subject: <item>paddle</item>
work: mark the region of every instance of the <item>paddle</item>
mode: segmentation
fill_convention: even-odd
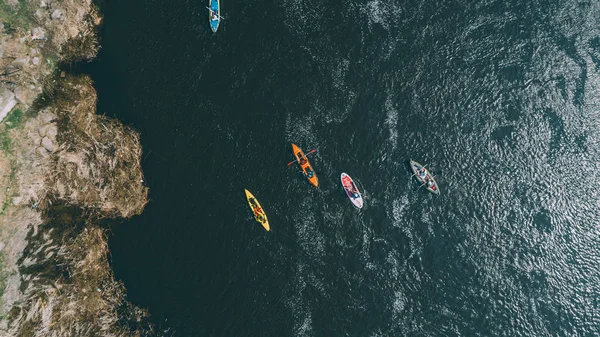
[[[426,185],[428,183],[423,183],[423,184],[418,187],[420,188]],[[432,179],[431,177],[432,180],[436,177],[432,175]]]
[[[209,10],[209,12],[217,14],[218,18],[221,20],[225,20],[225,18],[214,11],[209,7],[205,7]]]
[[[311,154],[317,151],[318,150],[314,149],[310,151],[306,154],[304,155],[306,156]],[[287,166],[289,166],[298,161],[299,160],[295,160],[293,161],[288,163]]]
[[[410,176],[412,177],[416,175],[417,175],[418,171],[412,175]],[[422,168],[427,168],[425,167],[429,164],[422,166]]]

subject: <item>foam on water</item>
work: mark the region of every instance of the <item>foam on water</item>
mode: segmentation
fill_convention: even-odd
[[[312,316],[309,303],[307,301],[303,296],[306,286],[306,282],[303,275],[306,269],[305,265],[301,263],[297,263],[297,271],[295,281],[286,291],[286,304],[291,311],[294,318],[293,336],[313,336],[312,320]]]
[[[385,102],[386,115],[385,124],[387,127],[389,132],[389,136],[388,141],[391,146],[391,151],[394,151],[396,149],[398,136],[398,112],[393,105],[392,98],[388,95]]]
[[[408,196],[404,195],[402,198],[394,200],[392,203],[392,220],[393,220],[392,224],[393,226],[401,229],[405,227],[406,222],[405,221],[404,214],[407,209],[409,202]]]

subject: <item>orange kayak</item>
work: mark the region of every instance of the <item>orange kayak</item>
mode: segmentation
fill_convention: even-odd
[[[294,155],[296,158],[298,163],[301,167],[304,174],[311,184],[318,188],[318,181],[317,176],[309,162],[307,158],[301,149],[296,145],[292,143],[292,148]]]

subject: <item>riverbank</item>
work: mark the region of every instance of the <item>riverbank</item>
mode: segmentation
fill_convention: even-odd
[[[145,336],[154,333],[145,311],[128,303],[123,285],[115,281],[108,260],[106,219],[127,218],[141,213],[148,200],[140,163],[142,150],[137,133],[116,120],[96,115],[96,93],[91,80],[86,76],[73,76],[60,70],[60,65],[92,59],[98,51],[96,29],[102,20],[93,2],[72,0],[32,2],[9,0],[0,6],[2,39],[0,43],[0,210],[0,290],[2,294],[0,306],[0,336],[91,336]]]

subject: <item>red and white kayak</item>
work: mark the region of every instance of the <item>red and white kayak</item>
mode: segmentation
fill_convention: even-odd
[[[341,173],[341,182],[347,195],[354,205],[358,208],[363,208],[363,199],[356,185],[350,176],[345,173]]]

